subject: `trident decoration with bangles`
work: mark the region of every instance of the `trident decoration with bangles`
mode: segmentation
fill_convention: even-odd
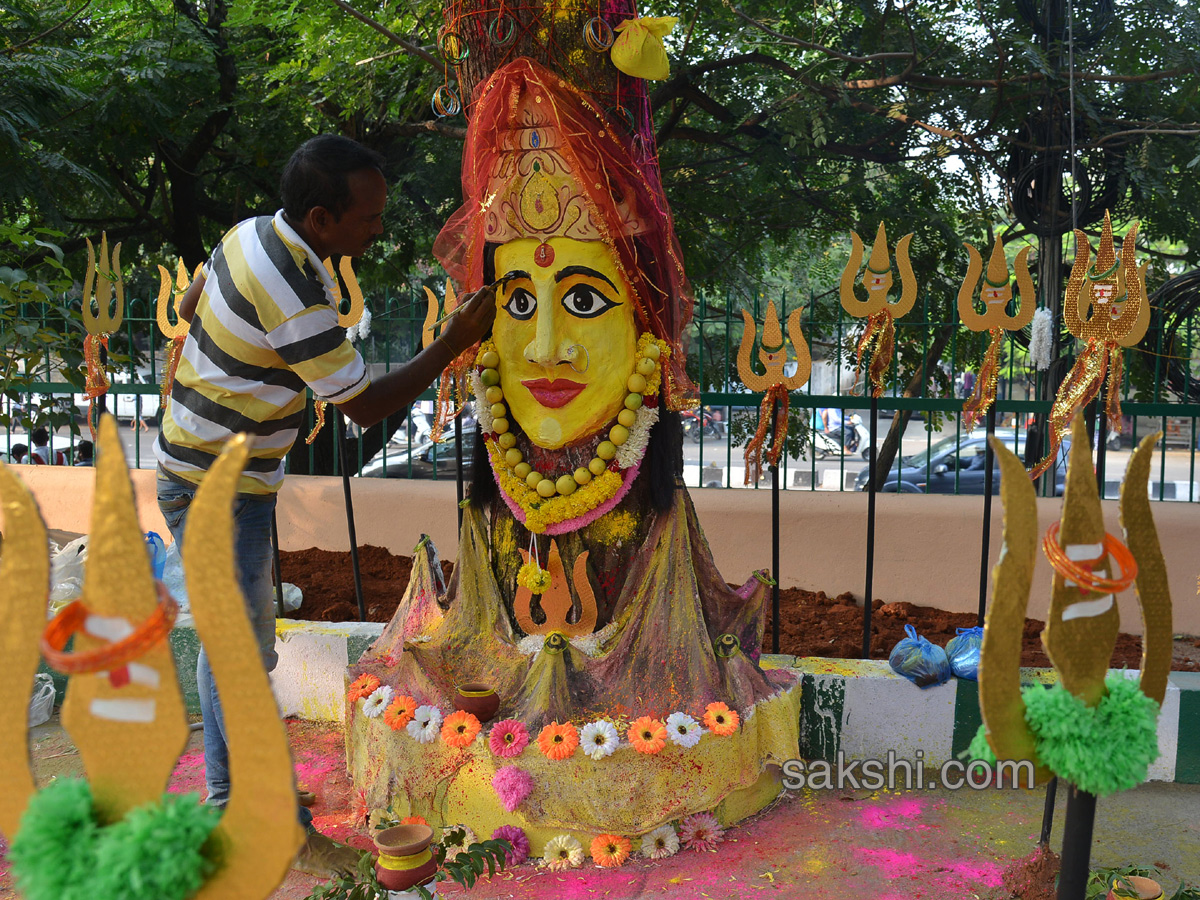
[[[985,273],[979,251],[969,243],[963,243],[969,254],[969,266],[958,295],[958,312],[964,325],[974,332],[989,331],[990,338],[971,397],[964,404],[963,427],[969,433],[985,415],[995,401],[1000,367],[1000,352],[1005,331],[1021,331],[1031,322],[1036,308],[1036,297],[1027,262],[1030,247],[1022,248],[1017,255],[1014,264],[1016,282],[1019,289],[1018,308],[1014,315],[1007,314],[1007,306],[1014,296],[1001,238],[997,235]],[[976,312],[974,296],[981,274],[985,285],[979,293],[984,305],[984,313]]]
[[[1044,473],[1054,461],[1062,437],[1075,413],[1096,398],[1106,385],[1105,411],[1111,429],[1118,433],[1122,430],[1120,392],[1123,373],[1123,353],[1131,335],[1139,330],[1144,336],[1149,312],[1143,316],[1142,307],[1147,305],[1144,286],[1145,264],[1139,269],[1135,257],[1138,225],[1134,224],[1125,235],[1119,260],[1116,254],[1109,214],[1106,210],[1098,251],[1093,264],[1089,240],[1083,231],[1075,230],[1076,252],[1063,303],[1063,321],[1070,333],[1086,345],[1058,390],[1049,417],[1050,448],[1044,459],[1029,472],[1033,479]]]
[[[47,532],[31,494],[11,469],[0,463],[0,493],[6,547],[0,559],[0,619],[6,623],[0,641],[6,672],[0,683],[0,830],[10,838],[9,858],[25,896],[55,896],[72,877],[96,879],[94,860],[107,859],[105,877],[143,886],[138,896],[262,900],[279,885],[304,838],[295,816],[295,788],[287,739],[246,613],[234,562],[232,506],[249,445],[244,435],[230,441],[198,489],[190,511],[183,552],[191,612],[221,694],[231,765],[238,777],[223,813],[197,802],[197,796],[166,793],[167,783],[188,740],[188,722],[168,637],[179,608],[167,588],[152,575],[115,419],[107,414],[99,422],[93,516],[83,596],[46,622],[49,567]],[[40,658],[68,678],[61,722],[78,750],[87,779],[58,778],[39,791],[31,773],[26,724],[28,706]],[[64,859],[79,861],[64,874]]]
[[[87,333],[84,343],[84,355],[86,367],[85,395],[88,400],[88,424],[94,443],[97,434],[94,411],[95,401],[106,393],[110,386],[106,371],[108,342],[110,337],[122,324],[124,311],[124,288],[120,268],[120,243],[115,245],[110,259],[106,233],[102,232],[99,265],[96,259],[94,247],[89,239],[85,239],[88,255],[81,304],[82,319]],[[111,306],[115,288],[115,309]]]
[[[189,280],[184,261],[179,259],[173,289],[170,271],[159,264],[160,286],[156,307],[156,318],[159,329],[169,341],[167,350],[163,381],[160,389],[161,403],[166,404],[169,400],[183,345],[190,325],[179,317],[179,305],[189,286],[203,269],[199,264]],[[171,323],[169,313],[173,313],[176,321]]]
[[[339,327],[349,330],[355,328],[363,317],[365,306],[364,296],[353,269],[353,259],[348,256],[342,256],[337,270],[346,286],[348,297],[343,296],[341,287],[331,258],[324,259],[323,264],[331,283],[331,291],[337,311]],[[314,426],[305,439],[305,444],[312,445],[325,424],[326,400],[314,400]]]
[[[901,238],[895,247],[895,262],[901,278],[901,296],[895,301],[889,300],[893,278],[884,223],[881,222],[861,280],[867,291],[867,300],[859,300],[855,293],[854,284],[862,261],[863,244],[856,232],[851,232],[852,245],[850,257],[843,271],[840,284],[840,296],[843,309],[853,317],[868,319],[856,350],[856,383],[862,374],[864,356],[868,356],[867,379],[863,384],[863,393],[877,398],[883,396],[885,379],[894,353],[895,339],[894,321],[910,312],[916,300],[917,284],[908,255],[908,249],[913,237],[912,232]]]
[[[770,447],[766,451],[767,464],[776,467],[785,445],[788,427],[789,392],[798,390],[808,382],[812,369],[810,352],[799,323],[804,307],[794,309],[787,319],[787,333],[796,354],[796,372],[789,376],[784,373],[789,360],[785,341],[774,302],[768,301],[758,358],[766,371],[763,375],[756,374],[751,363],[751,351],[757,335],[757,324],[747,309],[742,310],[744,329],[737,359],[738,373],[746,387],[756,393],[765,393],[760,406],[756,433],[745,449],[745,485],[757,483],[762,473],[763,450],[769,425],[774,424]]]
[[[1148,485],[1153,452],[1160,435],[1147,436],[1133,452],[1121,490],[1120,509],[1123,539],[1106,532],[1083,416],[1075,416],[1062,513],[1039,541],[1035,490],[1019,459],[994,438],[990,438],[1001,467],[1000,489],[1005,510],[1002,552],[993,573],[993,599],[986,617],[978,694],[984,723],[970,748],[970,757],[994,764],[995,759],[1033,762],[1039,781],[1058,776],[1089,795],[1102,796],[1133,787],[1146,779],[1148,766],[1157,756],[1156,718],[1165,693],[1172,655],[1172,615],[1166,569],[1151,512]],[[1053,570],[1050,608],[1042,640],[1060,681],[1047,691],[1041,684],[1022,690],[1019,665],[1025,618],[1039,543]],[[1108,671],[1120,623],[1116,595],[1135,585],[1143,623],[1143,647],[1140,680]]]

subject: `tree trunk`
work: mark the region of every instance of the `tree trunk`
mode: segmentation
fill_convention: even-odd
[[[901,438],[911,417],[911,410],[901,409],[896,412],[887,435],[878,452],[876,467],[876,490],[881,491],[886,482],[900,445]],[[921,364],[907,384],[902,394],[905,397],[916,397],[925,379],[930,366],[938,360],[951,339],[957,323],[943,328],[933,340]]]

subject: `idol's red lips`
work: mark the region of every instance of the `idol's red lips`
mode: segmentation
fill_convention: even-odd
[[[538,403],[548,408],[555,409],[560,408],[571,402],[577,395],[583,391],[586,385],[565,379],[559,379],[552,381],[547,379],[526,380],[521,382]]]

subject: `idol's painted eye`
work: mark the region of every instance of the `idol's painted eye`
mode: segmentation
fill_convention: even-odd
[[[508,301],[503,308],[514,318],[520,320],[529,320],[537,309],[537,301],[533,294],[522,288],[517,288],[513,292]]]
[[[619,305],[607,298],[596,289],[586,284],[578,284],[570,289],[563,297],[561,301],[564,308],[571,314],[581,318],[593,318],[601,315],[609,309]]]

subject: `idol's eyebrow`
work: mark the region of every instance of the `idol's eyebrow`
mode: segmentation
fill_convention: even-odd
[[[600,280],[610,285],[614,292],[619,292],[617,287],[611,280],[601,273],[591,268],[583,266],[567,266],[560,270],[555,275],[555,279],[556,283],[560,282],[566,278],[577,275],[580,275]]]
[[[510,280],[520,279],[522,278],[532,280],[529,271],[519,270],[511,270],[502,277],[499,282],[505,283]]]

